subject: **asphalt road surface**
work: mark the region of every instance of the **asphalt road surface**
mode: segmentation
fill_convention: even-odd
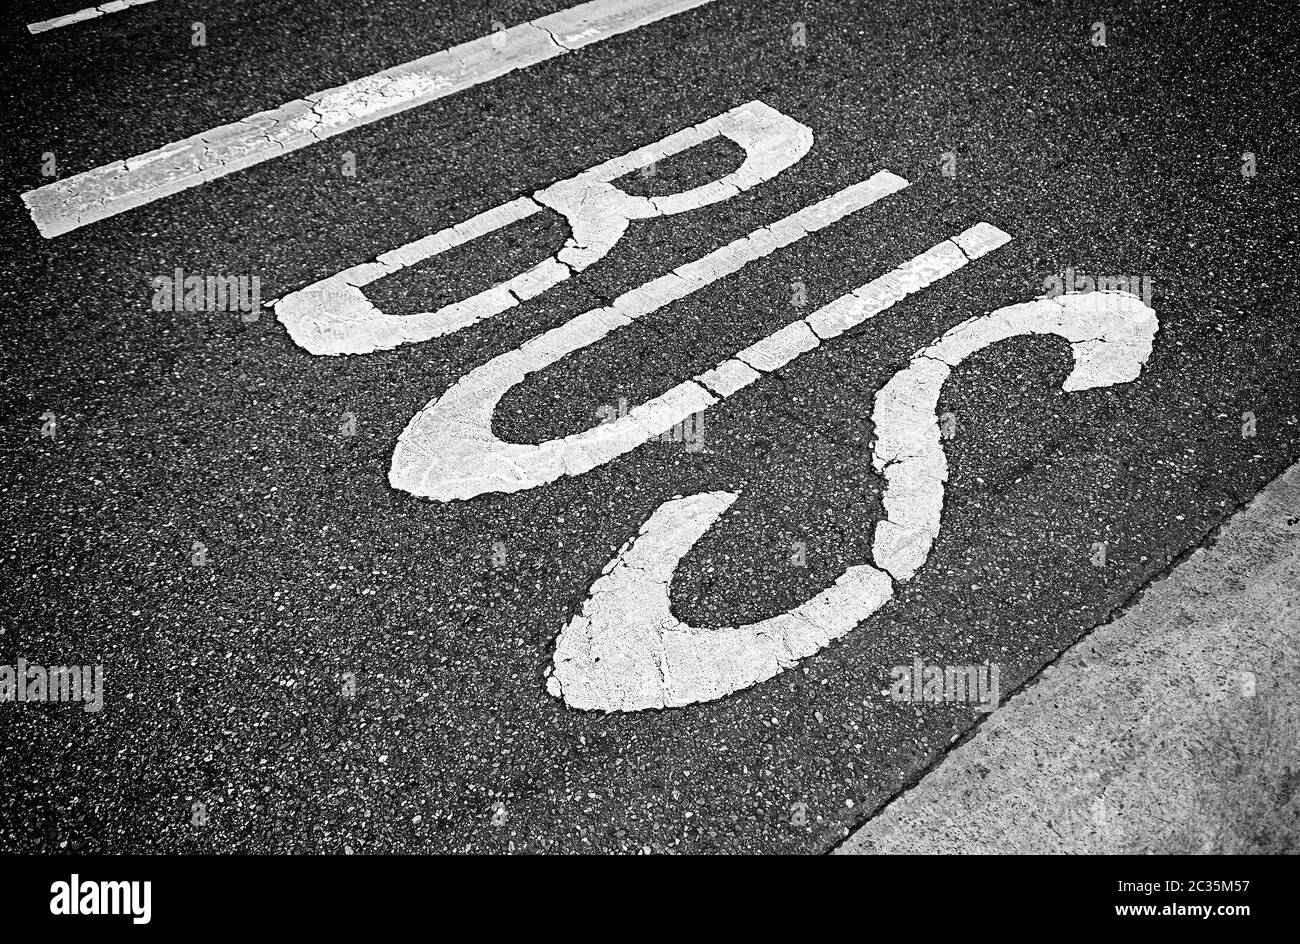
[[[999,665],[1004,698],[1112,614],[1300,455],[1300,321],[1297,317],[1297,30],[1291,10],[1252,3],[861,3],[715,0],[46,239],[21,194],[564,8],[560,2],[165,0],[32,35],[25,26],[77,7],[18,0],[6,5],[0,364],[0,662],[104,666],[102,711],[61,704],[0,704],[0,848],[31,851],[826,851],[927,770],[984,716],[974,704],[896,702],[888,694],[895,665]],[[683,557],[671,582],[672,615],[692,627],[739,627],[782,614],[831,587],[847,568],[870,563],[888,477],[873,465],[876,394],[920,352],[963,321],[1036,299],[1063,270],[1147,282],[1159,330],[1136,379],[1066,392],[1072,346],[1059,336],[1019,334],[974,352],[952,370],[937,403],[948,470],[941,527],[922,566],[865,620],[775,676],[713,699],[636,712],[575,707],[548,689],[558,634],[583,608],[601,573],[666,501],[713,491],[740,495]],[[155,276],[256,275],[265,303],[755,100],[811,129],[812,148],[783,171],[709,207],[634,221],[608,255],[538,296],[443,337],[347,357],[314,355],[295,342],[274,312],[155,310]],[[472,371],[540,334],[884,170],[909,186],[773,251],[526,377],[503,396],[491,427],[502,440],[536,444],[581,431],[659,395],[974,225],[991,223],[1011,241],[710,405],[689,442],[647,442],[588,471],[519,490],[441,501],[389,485],[394,449],[411,418]],[[544,211],[372,283],[366,297],[387,314],[427,313],[494,286],[561,250],[569,233],[562,217]],[[741,147],[718,137],[618,181],[626,193],[659,198],[711,182],[741,165]]]

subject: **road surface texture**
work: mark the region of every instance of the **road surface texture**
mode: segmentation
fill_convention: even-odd
[[[986,716],[978,703],[894,698],[895,666],[997,667],[1004,701],[1122,607],[1300,457],[1296,26],[1289,9],[1253,3],[862,3],[714,0],[58,233],[43,236],[21,195],[188,138],[563,9],[563,2],[162,0],[34,34],[26,26],[78,8],[18,0],[5,6],[4,171],[0,283],[7,338],[0,350],[0,662],[103,666],[103,710],[61,704],[0,704],[0,848],[29,851],[826,852],[929,771]],[[345,356],[311,353],[288,332],[280,305],[251,312],[155,310],[157,277],[256,276],[265,304],[753,101],[811,130],[811,147],[784,170],[707,207],[634,220],[608,254],[545,291],[443,337]],[[490,427],[502,441],[537,444],[590,429],[664,393],[966,230],[987,223],[1011,238],[711,404],[685,441],[649,441],[575,476],[447,500],[389,484],[402,430],[464,376],[553,328],[884,171],[908,184],[618,328],[505,391]],[[589,602],[594,583],[667,502],[704,493],[737,495],[670,573],[672,616],[689,627],[743,627],[784,614],[874,561],[880,604],[773,677],[675,707],[630,711],[575,707],[557,690],[556,639]],[[1126,378],[1072,387],[1076,358],[1103,341],[1014,331],[952,363],[921,355],[964,322],[1036,300],[1066,269],[1134,286],[1133,316],[1156,332]],[[918,423],[942,423],[942,524],[914,574],[885,573],[875,530],[904,477],[934,491],[934,469],[877,462],[879,393],[895,376],[937,376],[948,378]],[[366,285],[369,303],[392,316],[431,312],[488,289],[562,251],[569,227],[548,208]],[[707,184],[741,167],[743,147],[718,136],[617,181],[625,193],[655,199]]]

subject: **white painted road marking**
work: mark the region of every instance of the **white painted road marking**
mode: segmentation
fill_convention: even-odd
[[[416,415],[399,437],[388,476],[392,487],[442,501],[466,499],[490,492],[512,492],[538,487],[566,475],[579,476],[637,447],[744,387],[762,373],[774,370],[847,327],[966,263],[967,257],[951,242],[941,246],[861,290],[870,294],[843,297],[859,310],[837,312],[839,330],[832,329],[824,311],[781,329],[695,379],[684,382],[617,419],[566,437],[537,444],[507,443],[492,432],[492,417],[501,398],[529,374],[540,371],[641,317],[674,302],[907,186],[903,178],[884,171],[620,296],[609,307],[591,310],[474,369]],[[1003,233],[984,224],[969,231],[973,240]]]
[[[877,525],[872,554],[876,564],[851,566],[831,587],[794,609],[757,623],[735,627],[697,628],[681,622],[671,613],[670,588],[678,563],[740,494],[719,490],[671,500],[661,505],[598,578],[581,610],[559,634],[548,690],[574,708],[625,711],[679,706],[716,699],[768,679],[848,633],[892,598],[894,581],[907,581],[926,559],[939,530],[947,465],[935,412],[940,390],[953,369],[971,354],[1007,338],[1027,334],[1054,334],[1069,341],[1075,364],[1063,387],[1071,392],[1136,380],[1150,354],[1158,323],[1155,312],[1127,293],[1069,294],[1008,307],[958,325],[914,358],[878,392],[873,415],[876,437],[872,466],[886,477],[885,520]]]
[[[1069,340],[1076,364],[1064,386],[1067,392],[1134,380],[1150,354],[1157,323],[1154,312],[1128,293],[1095,293],[1034,301],[962,323],[920,353],[878,393],[873,418],[877,439],[872,465],[886,477],[885,519],[877,524],[872,547],[874,564],[851,567],[829,588],[791,611],[754,624],[714,630],[688,626],[672,617],[669,594],[677,563],[739,495],[722,490],[664,502],[598,578],[582,611],[561,631],[547,688],[573,707],[618,711],[677,706],[715,699],[771,677],[847,633],[891,599],[895,581],[907,581],[924,562],[939,531],[947,469],[935,409],[944,380],[969,354],[1014,335],[1052,333]],[[518,200],[514,200],[290,294],[275,306],[295,342],[317,355],[361,354],[447,335],[534,297],[607,255],[633,219],[670,214],[721,201],[778,174],[808,152],[812,131],[756,101]],[[884,171],[620,296],[608,307],[590,310],[471,371],[414,417],[398,439],[388,477],[392,487],[442,502],[534,488],[565,476],[579,476],[638,447],[867,319],[1009,241],[1010,236],[988,223],[977,224],[608,423],[541,444],[506,443],[493,435],[492,418],[502,398],[527,377],[629,324],[908,186],[908,181]],[[386,315],[365,299],[362,286],[544,209],[559,211],[570,224],[571,237],[560,252],[517,277],[439,311],[403,318]],[[740,144],[747,154],[739,170],[716,181],[669,197],[634,198],[613,185],[613,179],[721,134]]]
[[[802,158],[813,145],[811,129],[756,100],[555,184],[383,254],[374,261],[358,265],[285,296],[275,304],[277,316],[295,342],[315,355],[363,354],[447,335],[537,296],[604,257],[623,235],[631,220],[676,214],[723,201],[770,179]],[[560,252],[512,279],[436,311],[407,316],[391,316],[379,310],[363,295],[363,287],[412,265],[548,208],[565,216],[572,233]],[[719,136],[726,137],[744,149],[746,156],[739,168],[717,180],[678,194],[649,198],[631,196],[612,184],[615,179]]]
[[[87,8],[62,16],[39,22],[28,24],[27,28],[32,35],[80,22],[96,18],[107,13],[116,12],[133,7],[155,2],[155,0],[110,0],[112,1],[95,7]]]
[[[108,164],[22,194],[22,198],[41,234],[48,239],[368,124],[707,3],[713,0],[594,0],[459,45],[204,132],[141,155]]]

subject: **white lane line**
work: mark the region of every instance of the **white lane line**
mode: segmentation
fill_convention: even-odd
[[[676,214],[724,201],[775,176],[804,157],[814,143],[811,129],[759,101],[752,101],[557,183],[378,256],[375,261],[357,265],[285,296],[274,304],[277,316],[296,343],[314,355],[364,354],[447,335],[534,298],[604,257],[623,235],[632,220]],[[432,312],[395,316],[380,311],[363,295],[364,286],[531,215],[546,208],[565,216],[571,234],[561,251],[509,280]],[[728,138],[746,151],[744,161],[734,172],[684,192],[650,198],[631,196],[611,183],[618,178],[719,136]]]
[[[35,34],[99,17],[105,14],[119,11],[153,2],[156,0],[110,0],[112,1],[95,7],[87,8],[66,15],[26,25],[29,32]]]
[[[530,373],[540,371],[641,317],[678,300],[907,186],[907,180],[884,171],[621,295],[608,307],[588,311],[475,368],[417,414],[398,438],[388,478],[394,488],[442,501],[471,498],[489,492],[513,492],[538,487],[566,475],[579,476],[633,449],[729,394],[713,374],[685,382],[617,419],[566,437],[532,445],[501,441],[492,431],[492,417],[501,399]],[[753,347],[737,356],[750,357],[739,369],[753,375],[738,379],[725,363],[714,369],[737,389],[755,378],[762,362]],[[773,345],[768,362],[798,355],[800,340],[791,342],[783,329],[767,340]],[[712,381],[718,396],[706,389]],[[951,251],[965,261],[954,245]]]
[[[114,162],[22,194],[22,198],[41,234],[48,239],[271,159],[519,70],[700,6],[713,0],[594,0],[459,45],[195,135],[141,155]]]
[[[671,614],[670,587],[679,562],[737,498],[738,492],[717,491],[676,498],[661,505],[597,578],[581,610],[560,632],[547,689],[573,708],[626,711],[679,706],[716,699],[772,677],[848,633],[892,598],[895,582],[905,582],[925,560],[939,531],[947,468],[936,411],[941,388],[953,370],[969,355],[1015,335],[1052,334],[1069,341],[1075,364],[1063,387],[1071,392],[1136,380],[1150,354],[1158,324],[1155,312],[1127,292],[1066,295],[1010,306],[960,324],[915,356],[878,392],[872,417],[876,436],[873,466],[885,476],[885,520],[878,523],[872,552],[875,563],[851,566],[830,587],[794,609],[751,625],[694,628]],[[898,269],[885,278],[902,284]]]

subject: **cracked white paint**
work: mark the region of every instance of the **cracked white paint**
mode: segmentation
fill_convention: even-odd
[[[632,220],[677,214],[723,201],[770,179],[801,159],[813,145],[811,129],[756,100],[524,197],[485,212],[289,294],[274,304],[277,315],[294,341],[314,355],[362,354],[443,336],[500,313],[542,293],[602,258],[620,239]],[[363,287],[407,267],[538,212],[547,207],[565,217],[572,233],[560,252],[511,279],[433,312],[396,316],[379,311],[364,295]],[[719,136],[729,138],[746,152],[739,168],[716,180],[677,194],[648,198],[629,195],[611,181]]]
[[[739,353],[737,359],[680,384],[617,419],[565,437],[536,444],[506,443],[492,432],[492,417],[501,399],[526,376],[549,367],[567,355],[595,343],[608,334],[741,268],[907,186],[902,177],[884,171],[618,297],[610,307],[591,310],[474,369],[416,415],[397,440],[389,475],[390,485],[415,495],[445,501],[470,498],[489,492],[512,492],[538,487],[565,475],[577,476],[632,450],[738,390],[763,372],[774,370],[821,342],[809,325],[798,321]],[[948,254],[925,271],[927,279],[946,266],[945,275],[968,260],[951,242]],[[862,320],[897,299],[882,296],[869,302],[856,299],[859,309],[852,317]],[[930,260],[933,250],[917,259]]]
[[[972,353],[1015,335],[1052,334],[1069,341],[1075,365],[1062,387],[1070,392],[1135,380],[1150,355],[1158,325],[1155,312],[1127,292],[1059,296],[1011,306],[959,324],[915,357],[877,393],[873,415],[876,440],[872,465],[885,476],[885,520],[878,523],[872,550],[875,565],[851,566],[832,586],[790,611],[753,624],[715,628],[692,627],[671,613],[670,587],[680,561],[740,494],[723,490],[676,498],[662,504],[599,576],[581,610],[560,632],[547,689],[574,708],[627,711],[678,706],[715,699],[768,679],[848,633],[892,598],[895,581],[907,581],[924,562],[939,531],[947,467],[935,411],[940,391],[950,372]],[[955,239],[966,252],[990,246],[988,230]],[[905,276],[891,284],[908,284]]]
[[[57,28],[96,18],[107,13],[118,12],[133,7],[155,2],[155,0],[111,0],[111,2],[88,8],[47,20],[28,24],[27,28],[32,35],[44,32]]]
[[[594,0],[432,54],[210,130],[135,157],[117,161],[23,193],[22,198],[42,236],[51,238],[343,133],[583,47],[711,2],[707,0]]]

